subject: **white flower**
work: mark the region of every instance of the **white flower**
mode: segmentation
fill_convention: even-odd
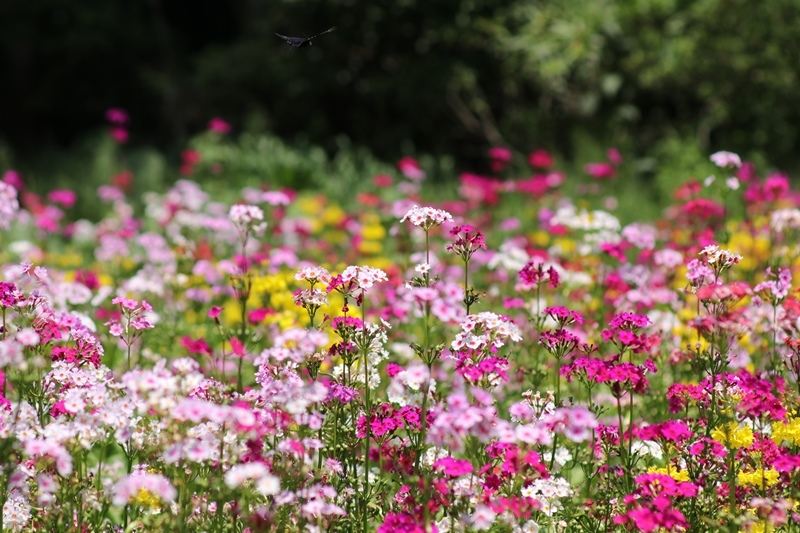
[[[400,220],[401,223],[408,220],[414,225],[422,228],[427,231],[434,227],[453,220],[452,215],[446,211],[429,207],[421,207],[414,205]]]

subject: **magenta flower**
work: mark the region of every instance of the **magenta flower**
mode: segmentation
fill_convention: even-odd
[[[231,129],[230,124],[220,118],[216,117],[210,120],[208,124],[209,131],[223,135],[229,133]]]
[[[568,325],[577,324],[584,324],[584,319],[582,315],[576,311],[571,311],[563,306],[552,306],[544,309],[542,313],[548,315],[558,323],[558,327],[562,328]]]
[[[547,151],[542,149],[538,149],[531,153],[528,158],[529,163],[533,168],[538,169],[548,169],[552,167],[554,163],[554,159]]]
[[[106,111],[105,117],[107,121],[112,124],[123,126],[129,122],[129,117],[128,113],[124,109],[118,108],[111,108]]]
[[[551,288],[558,288],[560,281],[559,274],[552,265],[546,271],[543,263],[530,261],[519,271],[519,278],[524,288],[529,288],[538,286],[546,281]]]
[[[74,191],[68,190],[58,189],[50,192],[47,197],[50,202],[55,203],[61,205],[66,208],[72,207],[75,203],[77,199],[77,195]]]
[[[446,246],[446,251],[456,253],[463,261],[469,261],[473,254],[480,249],[486,249],[484,234],[470,225],[454,226],[450,231],[450,235],[456,239]]]
[[[25,185],[20,175],[16,170],[10,169],[4,173],[1,181],[13,187],[18,191],[22,191],[25,189]]]
[[[490,165],[493,172],[500,172],[506,168],[511,160],[512,154],[508,148],[502,147],[494,147],[489,150]]]
[[[617,148],[611,148],[607,149],[606,156],[611,164],[618,166],[622,163],[623,159],[620,153]]]
[[[604,163],[588,163],[584,168],[586,174],[598,180],[609,179],[616,177],[617,171],[615,167],[610,163]]]
[[[426,533],[426,528],[424,522],[418,519],[422,516],[419,514],[412,515],[404,512],[405,513],[388,513],[384,519],[383,523],[377,528],[376,533]],[[438,528],[432,524],[430,533],[438,533]]]

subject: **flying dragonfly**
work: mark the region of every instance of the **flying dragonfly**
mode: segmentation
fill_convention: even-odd
[[[312,45],[312,40],[318,37],[331,32],[335,31],[337,28],[334,26],[322,32],[311,37],[292,37],[279,34],[275,34],[282,39],[291,46],[299,48],[299,47],[310,46]]]

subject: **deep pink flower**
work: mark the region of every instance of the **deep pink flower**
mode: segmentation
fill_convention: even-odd
[[[18,191],[23,191],[25,188],[24,182],[18,172],[14,170],[7,170],[4,174],[2,180],[5,183],[12,186]]]
[[[376,533],[426,533],[425,523],[419,519],[422,517],[421,513],[413,515],[407,513],[388,513],[385,518],[382,524],[377,528]],[[435,525],[431,525],[431,533],[438,533],[438,529]]]
[[[208,129],[212,132],[224,135],[230,132],[231,128],[229,124],[221,118],[215,117],[210,120],[208,124]]]
[[[500,172],[506,168],[511,160],[512,154],[509,149],[502,147],[494,147],[489,150],[490,165],[493,172]]]
[[[552,167],[554,163],[554,159],[547,151],[542,149],[538,149],[531,153],[528,159],[529,163],[533,168],[540,169],[548,169]]]
[[[616,177],[617,171],[615,167],[610,163],[602,162],[604,163],[589,163],[585,165],[584,169],[586,173],[597,180],[610,179]]]
[[[395,363],[388,363],[386,366],[386,371],[387,375],[391,378],[396,376],[398,374],[403,371],[403,368],[399,365]]]
[[[129,138],[129,134],[127,128],[116,126],[118,127],[113,127],[109,130],[109,134],[117,143],[121,144],[125,144]]]
[[[71,190],[57,189],[50,192],[47,197],[50,202],[55,203],[61,205],[66,208],[72,207],[75,203],[77,199],[77,194]]]
[[[118,108],[111,108],[106,111],[105,117],[107,121],[112,124],[123,126],[129,122],[129,117],[128,113],[124,109]]]
[[[623,159],[620,153],[617,149],[612,147],[607,150],[606,156],[610,163],[616,166],[618,166],[622,163]]]
[[[472,464],[467,459],[456,459],[452,457],[447,457],[438,460],[433,464],[433,468],[441,471],[448,476],[457,477],[467,475],[472,473],[474,469]]]

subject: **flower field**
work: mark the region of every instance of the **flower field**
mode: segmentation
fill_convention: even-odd
[[[565,175],[545,151],[531,153],[529,178],[503,179],[464,174],[453,198],[431,198],[424,170],[414,159],[402,159],[394,176],[380,175],[347,206],[315,193],[250,186],[221,199],[186,177],[165,192],[132,199],[129,180],[114,179],[96,191],[104,216],[98,221],[75,220],[70,213],[77,194],[66,189],[35,196],[11,170],[0,183],[0,494],[2,531],[404,532],[784,532],[800,532],[800,301],[795,279],[800,265],[800,197],[784,174],[765,174],[727,151],[711,155],[719,178],[676,177],[672,200],[661,218],[623,224],[614,213],[614,180],[623,156],[610,149],[607,162],[586,164],[584,177]],[[511,155],[494,148],[491,168],[502,173]],[[572,194],[564,185],[583,180]]]

